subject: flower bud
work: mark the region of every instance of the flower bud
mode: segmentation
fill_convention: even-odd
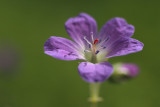
[[[139,68],[136,64],[130,63],[117,63],[113,65],[114,69],[114,71],[112,75],[109,80],[113,82],[119,83],[124,82],[125,82],[130,79],[136,77],[139,73]]]

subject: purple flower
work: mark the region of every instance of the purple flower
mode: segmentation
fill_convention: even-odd
[[[85,62],[80,63],[79,68],[78,66],[79,73],[84,80],[88,82],[101,82],[105,80],[112,74],[113,70],[112,65],[107,62],[102,62],[104,59],[112,57],[125,55],[136,52],[141,51],[143,47],[143,43],[142,43],[135,39],[131,38],[134,32],[134,26],[128,24],[123,18],[119,18],[117,17],[110,20],[102,27],[99,33],[97,33],[97,26],[96,22],[92,17],[85,13],[80,13],[77,17],[71,18],[65,23],[65,27],[67,32],[73,41],[60,37],[52,36],[45,42],[44,46],[45,54],[49,55],[55,58],[62,60],[83,60],[87,61]]]
[[[112,67],[114,67],[114,71],[112,75],[109,80],[113,82],[119,83],[124,82],[132,78],[136,77],[139,73],[139,68],[136,64],[130,63],[117,63]]]

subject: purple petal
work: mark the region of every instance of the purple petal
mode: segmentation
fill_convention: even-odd
[[[82,13],[77,16],[78,17],[70,18],[70,19],[66,21],[65,26],[67,32],[72,39],[78,43],[83,43],[84,39],[84,36],[86,36],[86,37],[90,42],[91,38],[91,32],[93,32],[94,36],[97,32],[97,26],[96,22],[92,17],[85,13]]]
[[[111,46],[109,50],[111,50],[107,56],[107,58],[111,57],[120,56],[127,55],[128,54],[137,52],[142,50],[144,45],[139,41],[135,39],[131,38],[127,39],[122,39],[116,42]]]
[[[99,38],[106,39],[104,38],[109,38],[109,39],[108,43],[110,44],[116,41],[122,37],[124,38],[125,37],[129,38],[130,37],[133,35],[134,31],[134,27],[133,25],[129,25],[126,21],[126,20],[122,18],[116,17],[117,18],[113,18],[110,20],[101,28],[99,36],[101,37]]]
[[[102,82],[109,78],[113,71],[113,69],[112,65],[108,62],[104,61],[104,62],[94,64],[89,62],[84,62],[80,63],[78,67],[79,73],[82,78],[83,79],[87,82],[93,83],[96,82]]]
[[[63,60],[72,60],[83,59],[80,55],[79,53],[78,55],[77,49],[77,45],[73,42],[67,39],[61,37],[57,37],[53,36],[51,37],[46,41],[44,45],[44,49],[46,54],[58,59]]]

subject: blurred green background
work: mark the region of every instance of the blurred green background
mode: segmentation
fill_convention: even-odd
[[[125,84],[118,85],[107,82],[102,84],[100,95],[104,98],[103,102],[99,104],[99,107],[160,107],[160,74],[159,70],[160,52],[159,46],[160,40],[160,0],[98,0],[33,0],[0,0],[0,38],[6,38],[15,43],[19,50],[21,55],[21,66],[14,75],[0,78],[0,107],[72,107],[89,107],[90,105],[87,101],[89,94],[89,84],[83,81],[80,77],[77,70],[78,62],[80,61],[61,61],[44,54],[43,47],[44,42],[51,36],[62,36],[66,38],[69,38],[64,28],[64,24],[67,19],[75,16],[82,12],[86,12],[95,18],[100,29],[103,24],[112,17],[124,17],[129,23],[134,25],[136,29],[135,35],[132,37],[141,41],[145,44],[143,52],[132,54],[125,56],[111,58],[110,61],[112,64],[119,61],[137,63],[141,68],[141,72],[139,76]]]

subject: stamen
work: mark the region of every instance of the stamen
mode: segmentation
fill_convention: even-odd
[[[98,54],[100,51],[98,49],[95,54]]]
[[[98,48],[99,51],[106,48],[105,46],[100,46],[102,47]]]
[[[105,43],[106,42],[110,39],[108,36],[105,40],[100,43],[101,44]]]
[[[111,37],[107,37],[106,39],[102,41],[101,38],[99,41],[97,47],[99,48],[104,47],[102,45],[107,42],[110,38]],[[99,50],[99,49],[98,48],[98,50]]]
[[[85,35],[84,38],[84,39],[90,46],[92,49],[92,45],[91,42],[88,41]]]
[[[83,51],[86,52],[90,52],[92,51],[86,50]]]
[[[105,49],[106,47],[105,46],[101,46],[102,48],[100,49]]]
[[[102,47],[98,49],[95,53],[96,54],[98,54],[101,50],[107,48],[103,46],[100,46]]]
[[[92,42],[94,41],[93,34],[93,32],[91,32],[91,36]]]
[[[103,40],[100,39],[98,43],[99,43]]]
[[[109,39],[109,36],[105,41],[106,43]]]

